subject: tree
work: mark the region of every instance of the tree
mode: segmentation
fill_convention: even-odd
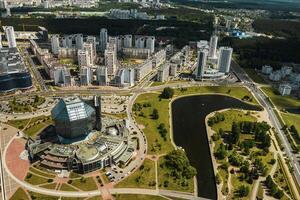
[[[227,155],[227,151],[224,144],[222,142],[218,148],[215,153],[215,157],[220,160],[224,159]]]
[[[34,99],[34,103],[38,103],[40,101],[40,97],[37,95],[35,95]]]
[[[187,179],[189,179],[195,176],[197,172],[196,173],[196,169],[192,166],[191,166],[189,161],[184,151],[177,149],[179,150],[174,150],[166,155],[165,158],[165,165],[170,171],[170,175],[176,179],[179,179],[183,177]]]
[[[238,193],[240,197],[244,197],[248,195],[249,193],[249,188],[250,187],[246,186],[243,185],[239,187],[237,193],[238,191]]]
[[[154,118],[155,120],[159,118],[158,110],[157,109],[153,109],[152,115],[151,115],[153,120]]]
[[[240,136],[240,128],[236,122],[233,122],[231,130],[231,140],[232,144],[237,144],[239,140]]]
[[[160,97],[166,99],[172,98],[174,94],[174,89],[170,88],[171,87],[166,87],[166,89],[165,87],[163,91],[160,96]]]

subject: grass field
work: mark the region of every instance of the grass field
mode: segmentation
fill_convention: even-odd
[[[231,182],[232,186],[234,189],[233,193],[234,192],[241,186],[244,185],[244,186],[248,186],[249,188],[249,193],[247,197],[242,197],[244,198],[238,197],[235,195],[231,198],[233,199],[246,200],[250,199],[252,188],[253,190],[253,184],[246,183],[248,182],[246,181],[240,181],[240,178],[239,177],[243,174],[241,173],[234,173],[236,174],[231,174]]]
[[[138,124],[144,125],[144,132],[147,138],[149,154],[157,154],[166,153],[174,149],[172,145],[169,135],[169,126],[170,128],[169,119],[169,100],[165,99],[159,100],[159,94],[155,93],[148,93],[139,96],[136,101],[138,103],[150,103],[152,107],[143,108],[142,111],[135,114],[135,118]],[[164,123],[166,127],[168,132],[167,134],[168,136],[166,141],[161,137],[159,133],[157,128],[160,123]],[[151,119],[151,115],[154,108],[158,110],[159,115],[159,119],[155,120]],[[141,112],[145,115],[143,116],[139,116]]]
[[[218,168],[218,173],[221,179],[223,184],[221,190],[223,195],[226,195],[228,192],[228,182],[229,174],[227,170],[220,168]]]
[[[58,197],[45,195],[33,192],[30,191],[29,193],[32,199],[33,200],[57,200],[60,198]]]
[[[96,196],[92,197],[85,200],[102,200],[102,197],[100,196]]]
[[[189,95],[192,94],[203,94],[207,93],[222,94],[228,95],[236,98],[241,100],[244,96],[249,96],[252,100],[251,102],[247,102],[249,103],[258,104],[256,100],[254,99],[252,95],[246,88],[242,87],[235,87],[217,86],[205,86],[201,87],[191,87],[184,89],[179,89],[175,90],[175,96]]]
[[[220,112],[224,115],[225,119],[225,120],[213,125],[212,128],[215,132],[218,132],[221,127],[225,132],[230,131],[231,131],[231,127],[233,122],[240,121],[256,121],[256,118],[250,114],[248,114],[242,111],[236,110],[227,110],[223,112]]]
[[[40,186],[41,187],[48,189],[55,189],[57,184],[55,183],[52,183],[48,184]]]
[[[30,119],[25,119],[21,120],[10,120],[6,123],[8,124],[19,129],[22,129],[26,126]]]
[[[38,131],[40,131],[48,126],[53,123],[51,117],[42,115],[42,116],[35,117],[30,120],[31,119],[14,120],[10,120],[6,123],[8,124],[15,127],[19,129],[24,129],[24,133],[29,136],[34,136],[40,132]],[[28,123],[29,121],[30,121],[29,125]],[[28,124],[28,126],[26,125]]]
[[[168,168],[164,167],[163,168],[160,166],[163,162],[164,164],[164,157],[162,157],[159,159],[158,168],[158,172],[159,186],[161,189],[172,190],[187,192],[191,192],[190,193],[194,192],[194,183],[193,178],[189,179],[190,180],[183,179],[175,180],[172,176],[168,175],[170,174],[170,170]],[[164,184],[166,180],[168,183],[168,187],[165,187]],[[182,186],[182,183],[186,181],[187,185],[188,186]]]
[[[11,200],[30,200],[25,192],[22,188],[18,188],[17,190],[10,199]]]
[[[245,121],[254,122],[258,120],[252,112],[245,112],[237,110],[227,110],[219,113],[224,114],[224,121],[217,123],[212,126],[212,129],[217,132],[221,128],[226,132],[231,132],[231,126],[233,122],[238,122]],[[250,198],[251,191],[253,186],[245,180],[239,177],[243,177],[243,173],[237,171],[231,175],[230,184],[231,182],[232,188],[230,198],[233,199],[243,199],[245,200]],[[272,165],[270,162],[274,157],[273,153],[269,152],[265,155],[262,154],[263,150],[259,149],[255,146],[250,148],[249,155],[246,156],[241,154],[238,147],[234,146],[232,150],[226,152],[228,157],[233,151],[237,151],[243,158],[245,160],[252,161],[249,163],[254,163],[256,158],[261,159],[262,164],[267,167],[266,175],[271,171]],[[222,193],[226,195],[228,188],[227,190],[228,175],[227,171],[219,167],[218,172],[219,175],[225,185],[222,186]],[[242,198],[238,198],[235,191],[242,185],[248,186],[250,191],[249,196]],[[254,140],[254,135],[242,133],[240,136],[239,142]],[[220,140],[214,141],[215,145],[214,151],[216,151],[221,143],[225,143],[222,139],[218,139]],[[230,165],[227,159],[219,160],[217,158],[217,163],[222,164],[227,163]]]
[[[272,101],[278,109],[282,110],[283,109],[294,108],[298,108],[300,105],[300,100],[298,100],[292,97],[288,96],[282,96],[277,93],[276,89],[269,87],[262,87],[262,89]]]
[[[155,165],[154,161],[148,160],[150,159],[145,159],[144,163],[142,168],[140,168],[124,180],[115,186],[118,188],[131,188],[136,187],[138,186],[140,188],[155,188],[155,185],[152,184],[155,183]]]
[[[43,176],[46,178],[55,178],[55,174],[53,174],[46,172],[40,170],[33,167],[29,167],[31,168],[29,170],[35,174]]]
[[[83,180],[81,179],[77,179],[73,180],[72,184],[71,185],[75,186],[75,187],[80,189],[84,191],[89,191],[96,190],[98,189],[96,184],[93,178],[91,177],[87,177],[89,178],[84,178]]]
[[[33,185],[37,185],[41,184],[49,182],[48,181],[48,179],[46,178],[41,177],[33,174],[29,172],[26,177],[25,180],[27,182]]]
[[[32,118],[28,126],[25,128],[24,133],[29,136],[35,136],[41,131],[45,128],[52,124],[53,122],[51,118],[51,117],[42,115],[38,117]]]
[[[44,97],[36,96],[35,99],[35,101],[31,102],[27,102],[21,103],[17,102],[16,99],[9,101],[9,105],[12,111],[12,112],[19,113],[26,112],[30,112],[36,110],[38,106],[44,103],[45,102],[45,98]]]
[[[289,127],[293,125],[294,125],[300,135],[300,116],[299,114],[295,114],[285,113],[281,112],[281,115],[286,125]],[[294,137],[295,141],[298,145],[300,142],[299,140],[298,142],[298,139]],[[292,136],[294,136],[293,133]]]
[[[266,84],[266,81],[252,68],[244,68],[244,69],[251,79],[255,82],[261,84]]]
[[[76,189],[70,186],[68,185],[70,184],[66,184],[64,182],[60,188],[61,191],[78,191]]]
[[[166,200],[166,198],[160,196],[144,195],[127,194],[126,194],[118,194],[120,195],[115,195],[116,200]]]
[[[273,176],[273,179],[276,184],[280,187],[289,195],[291,195],[291,191],[288,185],[287,180],[286,180],[281,167],[280,164],[278,164],[275,172]]]

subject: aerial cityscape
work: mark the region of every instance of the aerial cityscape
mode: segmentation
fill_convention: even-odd
[[[177,200],[181,199],[246,200],[300,200],[300,2],[296,0],[227,0],[203,1],[143,0],[0,0],[0,200]]]

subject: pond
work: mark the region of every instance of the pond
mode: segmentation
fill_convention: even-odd
[[[197,170],[197,178],[198,196],[210,199],[217,199],[217,192],[214,173],[208,141],[205,122],[205,117],[212,112],[228,108],[233,108],[249,110],[260,110],[259,106],[252,105],[231,97],[223,95],[200,95],[196,96],[189,96],[176,99],[172,104],[172,117],[174,141],[177,146],[183,147],[191,163]]]

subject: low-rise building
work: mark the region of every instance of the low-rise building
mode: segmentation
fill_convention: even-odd
[[[269,79],[273,81],[280,81],[282,77],[281,72],[282,71],[276,71],[272,72],[269,76]]]
[[[278,88],[280,94],[283,96],[290,95],[292,90],[292,87],[288,84],[280,84],[279,86],[279,90]]]
[[[293,68],[289,66],[283,66],[281,69],[282,78],[283,77],[290,75],[292,72],[292,70]]]
[[[273,69],[272,67],[268,65],[264,65],[263,67],[262,65],[262,73],[268,75],[270,75],[272,73]]]

